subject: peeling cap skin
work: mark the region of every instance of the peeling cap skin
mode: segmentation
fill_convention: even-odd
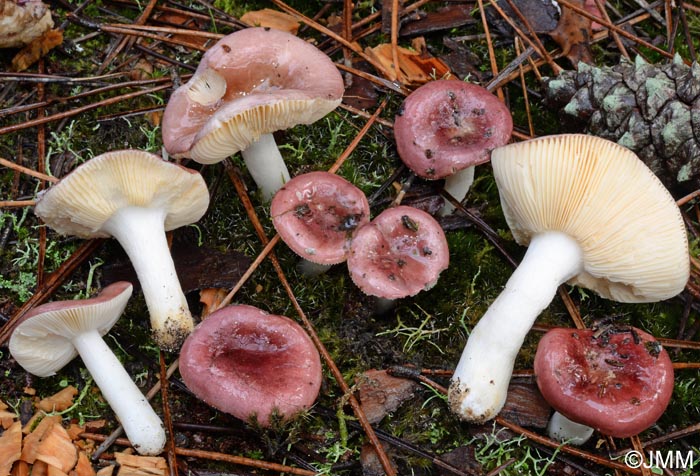
[[[138,275],[149,311],[154,339],[163,350],[177,350],[194,325],[170,255],[165,232],[197,221],[205,212],[209,203],[209,194],[205,183],[199,172],[162,160],[159,156],[138,150],[122,150],[106,153],[89,160],[37,197],[35,212],[45,223],[60,233],[87,238],[112,236],[118,240],[128,255]]]
[[[448,398],[451,409],[463,420],[481,422],[494,418],[505,403],[508,384],[519,349],[540,312],[548,306],[560,285],[566,283],[583,286],[606,298],[622,302],[653,302],[669,298],[683,291],[689,276],[689,252],[684,222],[675,201],[659,180],[634,153],[611,141],[589,135],[566,134],[544,137],[495,149],[492,153],[491,162],[505,217],[516,241],[529,248],[502,291],[473,329],[452,378]]]
[[[593,329],[580,330],[559,328],[548,331],[540,340],[534,362],[534,369],[540,391],[553,408],[574,422],[590,426],[605,435],[621,438],[633,436],[653,425],[666,409],[672,395],[674,383],[673,365],[667,353],[653,336],[636,328],[611,328],[602,331]]]
[[[417,175],[426,179],[437,179],[444,178],[466,168],[487,162],[492,149],[507,143],[512,133],[512,120],[509,110],[498,98],[480,86],[456,80],[438,80],[429,82],[412,92],[406,99],[394,122],[394,132],[398,153],[405,164]]]
[[[271,203],[271,213],[273,224],[283,241],[298,255],[312,262],[322,264],[336,264],[346,260],[351,239],[358,229],[369,222],[370,209],[367,199],[363,192],[345,179],[329,172],[318,171],[296,176],[284,185],[275,195]]]
[[[116,322],[124,310],[133,289],[131,283],[121,281],[104,288],[99,295],[91,299],[53,302],[36,307],[25,314],[19,321],[10,339],[9,346],[11,355],[28,372],[43,377],[53,375],[79,354],[105,399],[109,404],[122,425],[129,440],[140,454],[156,455],[162,452],[166,438],[162,422],[124,368],[102,338]]]
[[[257,308],[247,305],[233,305],[216,311],[199,324],[185,342],[180,353],[179,367],[182,378],[189,389],[202,400],[211,406],[245,421],[255,417],[262,426],[269,426],[274,413],[287,420],[311,406],[317,398],[322,378],[322,369],[318,352],[303,328],[287,317],[269,314]]]
[[[351,242],[347,265],[353,282],[366,294],[388,299],[395,299],[412,296],[423,290],[429,289],[436,283],[440,273],[449,266],[449,250],[443,230],[432,216],[418,209],[407,206],[398,206],[384,210],[368,224],[359,229]]]

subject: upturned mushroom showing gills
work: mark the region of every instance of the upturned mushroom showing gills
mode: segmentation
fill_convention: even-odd
[[[573,134],[544,137],[495,149],[491,161],[505,217],[516,241],[529,247],[524,257],[502,291],[473,329],[452,378],[448,398],[452,411],[462,419],[481,422],[494,418],[503,406],[516,357],[527,333],[542,310],[548,306],[560,285],[566,283],[583,286],[608,299],[628,303],[653,302],[669,298],[682,291],[689,276],[688,244],[682,217],[674,200],[654,174],[630,151],[610,141],[592,136]]]
[[[346,260],[351,239],[359,228],[369,222],[370,210],[368,200],[363,192],[345,179],[329,172],[319,171],[296,176],[284,185],[273,197],[270,210],[273,224],[282,239],[296,254],[309,261],[323,265],[330,265],[340,263]]]
[[[508,108],[495,96],[481,86],[454,80],[439,80],[429,82],[413,91],[405,100],[394,121],[394,132],[398,152],[402,160],[416,175],[429,180],[446,179],[444,189],[460,202],[464,199],[473,181],[474,167],[489,160],[491,150],[508,142],[512,131],[512,119]],[[448,214],[454,210],[452,204],[446,202],[441,214]]]
[[[201,218],[208,208],[209,196],[205,182],[198,172],[163,160],[159,156],[138,150],[120,150],[99,155],[81,165],[37,198],[35,214],[59,233],[87,238],[112,236],[117,239],[128,255],[139,279],[149,311],[153,338],[163,350],[176,351],[195,325],[180,285],[164,232],[195,222]]]
[[[181,350],[179,369],[184,382],[194,394],[209,405],[245,421],[253,418],[263,426],[269,426],[275,417],[289,419],[312,405],[317,398],[322,379],[322,371],[319,354],[310,338],[300,326],[287,317],[269,314],[250,305],[232,305],[214,312],[198,325],[185,342]]]
[[[28,372],[41,377],[51,376],[79,355],[117,417],[131,443],[140,454],[156,455],[162,452],[166,439],[162,422],[124,368],[102,338],[117,321],[124,310],[132,291],[132,284],[121,281],[104,288],[100,294],[94,298],[83,300],[52,302],[36,307],[25,314],[18,323],[9,341],[9,350],[14,359]]]
[[[557,411],[571,421],[590,427],[605,435],[622,438],[635,435],[651,426],[663,414],[673,393],[674,381],[673,365],[666,351],[652,335],[633,327],[616,327],[608,325],[592,329],[570,329],[558,328],[548,331],[540,340],[534,362],[534,368],[538,386],[544,398]],[[560,438],[568,439],[571,435],[563,433],[561,428],[549,427]]]
[[[441,272],[449,266],[449,250],[443,230],[434,218],[424,211],[408,206],[396,206],[383,211],[368,224],[359,229],[351,242],[347,265],[352,280],[365,294],[393,300],[414,295],[423,290],[429,289],[436,283]]]
[[[205,164],[216,163],[237,152],[241,152],[249,172],[267,201],[291,177],[271,133],[300,124],[311,124],[332,111],[340,104],[344,90],[342,77],[330,58],[309,43],[288,33],[268,28],[249,28],[232,33],[219,41],[206,52],[192,78],[173,93],[164,112],[162,128],[165,149],[172,157],[188,157]]]

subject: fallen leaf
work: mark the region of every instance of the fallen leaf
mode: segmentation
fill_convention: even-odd
[[[77,463],[72,471],[70,471],[69,476],[95,476],[96,474],[87,456],[84,452],[79,452],[78,459]]]
[[[472,6],[464,4],[455,4],[444,7],[432,12],[421,14],[418,19],[411,21],[406,21],[399,30],[400,36],[410,36],[421,35],[437,31],[448,30],[459,27],[477,23],[472,14]]]
[[[143,476],[160,475],[164,476],[167,469],[167,464],[164,458],[151,456],[141,456],[124,453],[115,453],[114,455],[117,462],[120,466],[120,468],[117,476]]]
[[[20,50],[12,60],[11,71],[20,72],[25,70],[44,56],[53,48],[63,43],[63,33],[59,30],[50,30],[47,31]]]
[[[21,423],[17,420],[14,424],[4,431],[0,437],[0,475],[4,476],[9,474],[15,461],[19,460],[21,453],[22,434],[21,429]]]
[[[26,462],[19,460],[14,465],[10,474],[12,476],[29,476],[30,472],[29,466]]]
[[[300,24],[296,18],[286,13],[271,9],[265,7],[265,9],[254,11],[250,11],[241,16],[240,20],[244,23],[252,27],[260,27],[271,28],[287,32],[296,35]]]
[[[363,373],[359,380],[358,390],[362,408],[369,422],[373,424],[378,422],[389,413],[395,411],[406,400],[412,397],[415,391],[419,387],[417,383],[411,380],[391,376],[384,370],[378,370],[372,369]]]
[[[405,83],[411,85],[420,85],[432,80],[448,78],[451,74],[449,68],[444,62],[437,58],[431,56],[426,52],[421,53],[399,46],[398,48],[399,68],[403,76]],[[388,79],[392,81],[397,81],[397,76],[393,66],[392,47],[390,44],[381,44],[373,48],[367,47],[364,52],[373,59],[382,67],[382,74]]]
[[[57,415],[52,416],[48,416],[42,419],[33,431],[26,436],[24,440],[21,457],[21,460],[32,465],[35,462],[41,440],[48,431],[53,425],[60,424],[61,417]],[[22,431],[26,434],[29,423],[27,423]]]
[[[200,318],[203,319],[220,307],[223,300],[227,295],[228,291],[222,288],[206,288],[200,291],[200,301],[203,305],[203,307]]]
[[[59,423],[54,423],[44,434],[36,451],[36,460],[45,462],[49,465],[48,472],[52,473],[51,466],[65,473],[73,468],[77,461],[78,453],[67,432]]]
[[[591,20],[564,6],[562,6],[561,16],[556,28],[548,34],[559,44],[562,49],[563,54],[576,66],[580,61],[590,64],[593,62],[592,53],[590,48],[591,28]],[[571,0],[577,6],[583,7],[585,0]]]
[[[68,408],[73,405],[74,397],[78,394],[78,390],[71,385],[70,385],[53,395],[42,399],[36,404],[36,407],[41,410],[48,413],[56,411],[60,412]]]

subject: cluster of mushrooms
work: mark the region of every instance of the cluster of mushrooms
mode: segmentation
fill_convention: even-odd
[[[485,89],[459,81],[437,80],[418,88],[405,101],[394,122],[398,154],[415,174],[427,179],[446,179],[446,188],[459,202],[470,188],[474,166],[491,161],[505,217],[516,241],[529,249],[502,292],[473,329],[451,381],[448,400],[451,410],[465,421],[482,422],[494,418],[502,408],[518,351],[539,313],[548,306],[562,282],[578,285],[619,302],[652,302],[669,298],[682,291],[689,276],[688,244],[683,221],[674,200],[649,169],[633,153],[610,141],[587,135],[550,136],[508,145],[513,124],[507,108]],[[352,280],[366,293],[392,300],[432,287],[450,260],[444,233],[431,215],[408,206],[394,205],[371,219],[367,197],[349,182],[329,172],[312,172],[291,178],[271,134],[276,130],[316,121],[337,107],[343,96],[343,80],[331,60],[310,44],[290,34],[263,28],[248,28],[225,37],[208,50],[192,78],[172,94],[163,117],[164,147],[169,155],[211,165],[240,151],[264,200],[271,200],[270,214],[276,230],[291,249],[305,260],[325,267],[347,261]],[[38,197],[34,213],[59,233],[84,237],[115,237],[126,251],[136,271],[150,315],[153,338],[163,351],[180,352],[179,368],[186,385],[207,404],[245,420],[254,415],[263,426],[275,415],[287,418],[312,405],[319,393],[322,369],[318,353],[305,331],[291,320],[247,305],[232,305],[216,311],[196,326],[178,281],[164,232],[198,221],[208,209],[209,193],[200,173],[140,150],[109,151],[88,161]],[[555,329],[541,339],[534,365],[540,391],[556,410],[550,433],[568,441],[578,441],[569,428],[595,429],[614,436],[630,436],[648,427],[665,411],[673,386],[673,370],[667,354],[653,337],[637,329],[602,324],[590,330]],[[92,299],[49,303],[36,308],[23,317],[10,339],[10,352],[21,366],[38,376],[51,376],[79,353],[137,451],[143,454],[160,454],[166,438],[160,419],[101,338],[120,317],[132,292],[132,284],[118,281]],[[278,371],[261,372],[263,365]]]

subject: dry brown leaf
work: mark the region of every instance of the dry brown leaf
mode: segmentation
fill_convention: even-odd
[[[110,465],[111,466],[106,466],[97,471],[96,476],[112,476],[112,475],[114,471],[114,466]]]
[[[70,471],[69,476],[96,476],[94,469],[87,456],[85,452],[79,452],[77,464],[76,464],[74,470]]]
[[[67,432],[58,422],[45,432],[36,451],[36,460],[44,462],[66,473],[74,467],[77,461],[78,456],[77,448],[73,445],[70,437]]]
[[[204,304],[201,314],[201,318],[203,319],[220,307],[220,305],[228,293],[224,288],[208,288],[200,290],[200,303]]]
[[[249,11],[239,18],[244,23],[252,27],[257,27],[255,26],[270,28],[287,32],[296,35],[300,25],[299,21],[290,15],[276,10],[266,8],[258,11]]]
[[[23,390],[25,394],[32,396],[36,395],[36,389],[35,389],[31,387],[24,387]]]
[[[447,78],[451,75],[449,68],[444,62],[437,58],[430,56],[427,52],[423,54],[403,47],[398,47],[399,68],[407,85],[420,85],[432,80]],[[392,52],[392,48],[390,44],[381,44],[373,48],[366,48],[364,52],[382,66],[382,74],[388,79],[392,81],[397,81],[397,76],[393,66]]]
[[[44,417],[32,432],[25,437],[22,450],[21,460],[31,464],[35,462],[37,453],[41,440],[51,427],[60,423],[61,417],[57,415]],[[31,428],[28,422],[23,429],[23,433],[26,435]]]
[[[576,66],[581,61],[591,64],[593,62],[592,53],[590,48],[591,28],[591,20],[564,6],[562,6],[561,16],[556,28],[549,33],[552,38],[557,42],[562,49],[563,54]],[[583,8],[584,4],[584,0],[572,0],[572,3]]]
[[[36,463],[32,465],[31,472],[31,476],[48,476],[48,466],[45,462],[37,461]]]
[[[26,462],[19,460],[14,465],[10,474],[10,476],[29,476],[30,472],[29,466]]]
[[[0,425],[3,429],[7,429],[14,424],[17,417],[16,413],[5,410],[1,410],[0,413]]]
[[[38,38],[34,40],[19,51],[16,56],[12,59],[12,65],[10,69],[16,72],[20,72],[25,70],[49,52],[53,48],[59,45],[63,42],[63,33],[59,30],[49,30],[44,33]]]
[[[9,474],[15,461],[19,460],[21,453],[21,445],[22,441],[21,424],[18,420],[14,424],[4,431],[0,437],[0,476],[4,476]]]
[[[74,397],[78,394],[78,390],[70,384],[55,394],[40,400],[35,407],[48,413],[56,411],[60,412],[70,407],[74,401]]]
[[[174,12],[164,12],[157,15],[157,20],[165,24],[170,24],[185,29],[204,30],[205,28],[203,23],[181,14]],[[211,39],[200,36],[190,35],[183,33],[173,34],[171,38],[188,43],[194,47],[206,48]]]
[[[54,466],[49,464],[48,466],[47,464],[47,476],[68,476],[67,472],[62,471]]]

